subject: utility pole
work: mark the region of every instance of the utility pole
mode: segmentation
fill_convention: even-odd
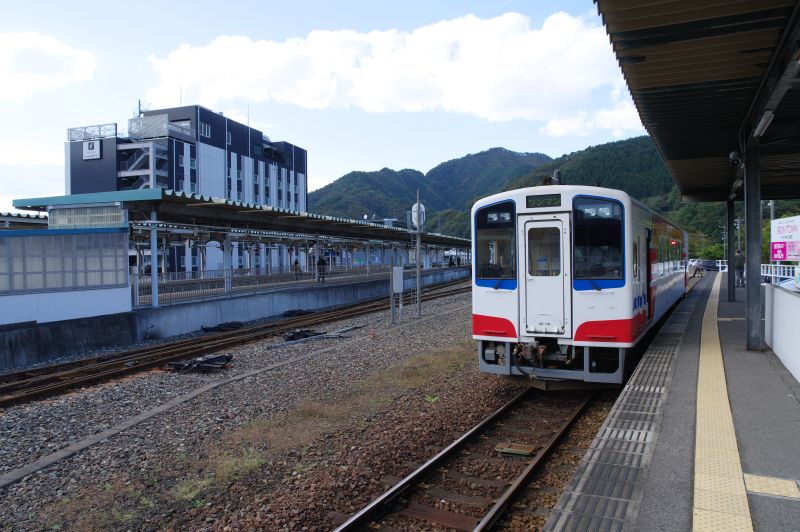
[[[417,191],[417,200],[414,208],[417,215],[417,219],[416,250],[416,314],[417,318],[421,317],[421,273],[420,254],[421,244],[422,214],[422,210],[420,200],[420,193],[418,188]]]

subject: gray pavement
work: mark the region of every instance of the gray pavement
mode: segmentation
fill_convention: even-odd
[[[691,530],[692,520],[696,392],[700,341],[703,315],[714,279],[714,275],[706,275],[687,297],[697,297],[698,301],[691,316],[675,361],[664,408],[662,421],[652,461],[642,488],[643,492],[636,519],[626,524],[626,529],[646,531],[670,531]]]
[[[719,321],[720,336],[729,394],[742,466],[744,473],[800,480],[800,384],[786,369],[772,351],[767,348],[762,352],[748,352],[745,348],[746,334],[744,320]],[[755,530],[800,530],[800,501],[763,495],[747,494]],[[744,288],[736,289],[736,303],[728,303],[724,279],[720,295],[719,317],[744,318]]]
[[[715,276],[725,274],[708,274],[691,292],[658,334],[607,419],[545,525],[545,530],[689,531],[693,526],[694,465],[697,382],[702,320]],[[743,473],[800,481],[800,385],[768,348],[759,353],[745,350],[744,288],[737,289],[737,302],[727,303],[726,281],[723,277],[719,296],[718,325],[727,384]],[[753,526],[756,531],[800,530],[800,500],[760,494],[747,493]],[[651,413],[646,404],[655,407]]]

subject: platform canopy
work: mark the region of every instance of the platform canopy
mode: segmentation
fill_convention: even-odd
[[[39,228],[42,226],[46,226],[48,222],[47,216],[38,214],[16,213],[12,213],[0,212],[0,229],[7,229],[11,230],[20,229]]]
[[[348,219],[295,211],[156,188],[13,200],[13,206],[18,209],[42,211],[59,206],[85,206],[118,203],[128,209],[130,222],[149,221],[151,211],[156,210],[158,222],[219,228],[243,229],[335,237],[358,240],[377,240],[407,244],[416,233],[403,228],[390,227],[376,222]],[[470,240],[451,236],[423,232],[421,239],[423,244],[460,248],[470,248]]]
[[[756,139],[760,145],[760,179],[762,199],[799,198],[800,192],[800,0],[595,0],[620,66],[642,121],[655,143],[685,201],[714,201],[738,198],[741,194],[740,168],[731,164],[730,152],[738,152],[741,161],[745,145]]]

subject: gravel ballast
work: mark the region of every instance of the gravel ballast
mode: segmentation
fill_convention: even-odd
[[[209,383],[304,355],[305,359],[213,389],[27,477],[0,492],[0,530],[75,529],[151,530],[164,528],[202,530],[326,530],[383,491],[389,478],[402,477],[521,389],[520,384],[477,373],[471,334],[470,295],[464,294],[425,303],[423,317],[419,321],[407,316],[402,323],[392,326],[386,311],[317,328],[330,332],[358,326],[343,339],[314,341],[276,348],[276,341],[264,341],[232,348],[234,367],[218,374],[179,374],[153,371],[42,402],[10,408],[0,416],[0,475]],[[448,366],[431,365],[438,353],[450,352]]]

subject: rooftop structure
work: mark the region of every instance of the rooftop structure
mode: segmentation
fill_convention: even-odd
[[[287,142],[272,142],[263,132],[200,106],[195,105],[167,109],[146,111],[129,121],[126,135],[114,124],[102,124],[71,128],[67,131],[66,154],[66,193],[75,194],[159,188],[299,211],[307,211],[307,151]]]

